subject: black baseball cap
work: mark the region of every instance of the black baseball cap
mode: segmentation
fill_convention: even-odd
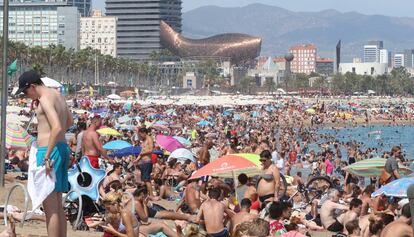
[[[33,70],[29,71],[27,71],[22,74],[19,78],[19,87],[15,94],[17,95],[21,93],[26,89],[32,84],[39,83],[37,82],[41,81],[41,78],[39,74]]]

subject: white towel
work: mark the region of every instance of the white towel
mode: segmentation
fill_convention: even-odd
[[[52,193],[55,187],[55,182],[56,178],[54,169],[51,170],[51,177],[46,174],[46,170],[44,166],[37,167],[36,159],[37,147],[37,143],[33,141],[30,151],[29,157],[28,180],[28,187],[27,185],[29,195],[32,201],[32,212],[27,214],[29,215],[41,206],[43,201],[48,197],[48,195]]]

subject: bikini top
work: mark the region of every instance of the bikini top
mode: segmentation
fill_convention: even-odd
[[[135,218],[135,224],[133,225],[133,229],[135,234],[139,234],[139,226],[140,228],[139,222],[136,216],[135,215],[131,215]],[[120,221],[120,223],[118,229],[119,232],[124,233],[126,232],[126,228],[122,221],[122,217]]]

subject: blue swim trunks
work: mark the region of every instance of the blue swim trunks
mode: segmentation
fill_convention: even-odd
[[[56,175],[55,189],[53,190],[56,192],[69,192],[68,173],[68,168],[70,157],[70,149],[68,145],[64,142],[58,142],[51,152],[50,158],[53,162],[53,167],[55,171]],[[46,145],[45,147],[38,147],[36,156],[37,166],[41,166],[44,165],[44,159],[47,149]]]

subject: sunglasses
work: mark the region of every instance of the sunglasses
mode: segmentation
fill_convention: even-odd
[[[262,159],[258,160],[262,163],[264,163],[269,160],[267,159]]]

